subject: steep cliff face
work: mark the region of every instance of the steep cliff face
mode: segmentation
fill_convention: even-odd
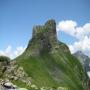
[[[36,84],[39,87],[52,87],[52,90],[58,90],[56,89],[60,86],[64,87],[69,90],[84,90],[84,79],[85,77],[84,72],[82,66],[78,60],[74,57],[71,54],[67,46],[63,43],[59,41],[58,40],[56,34],[56,24],[54,20],[48,20],[44,25],[40,26],[35,26],[33,29],[33,33],[32,38],[29,42],[27,47],[24,53],[15,59],[18,64],[19,65],[23,67],[25,71],[32,79],[32,83]]]
[[[44,52],[48,53],[52,53],[58,51],[58,49],[63,49],[63,51],[71,53],[70,52],[68,48],[65,44],[60,42],[59,40],[58,42],[56,30],[56,25],[55,20],[50,20],[48,21],[43,25],[41,26],[39,25],[34,27],[33,29],[33,33],[32,38],[29,42],[26,50],[29,54],[27,55],[33,55],[31,54],[36,55],[42,53],[46,53]]]
[[[46,22],[45,25],[40,26],[39,24],[39,26],[35,26],[33,29],[33,33],[32,38],[29,43],[27,49],[28,51],[28,49],[33,51],[30,51],[35,54],[38,53],[38,54],[42,52],[42,51],[46,51],[50,52],[57,44],[58,46],[57,42],[56,31],[56,24],[54,20],[50,20]]]
[[[49,32],[47,34],[51,35],[49,37],[51,36],[55,38],[54,39],[56,38],[56,25],[55,20],[50,20],[46,22],[45,25],[40,26],[40,25],[34,27],[33,30],[33,39],[36,35],[37,37],[37,34],[45,32]]]

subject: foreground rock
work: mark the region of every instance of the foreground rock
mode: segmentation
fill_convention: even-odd
[[[21,88],[15,85],[8,80],[2,80],[4,79],[0,80],[0,90],[29,90],[25,88]]]
[[[0,82],[2,86],[3,84],[5,87],[5,85],[9,88],[13,88],[14,89],[13,83],[12,85],[10,81],[17,81],[15,82],[19,81],[24,83],[29,86],[30,84],[31,86],[31,77],[28,77],[27,73],[25,72],[23,68],[16,63],[16,61],[12,60],[11,61],[8,57],[4,56],[0,56],[0,80],[1,78]],[[9,82],[6,81],[9,80]],[[4,86],[3,88],[5,88]],[[9,85],[11,86],[8,86]]]

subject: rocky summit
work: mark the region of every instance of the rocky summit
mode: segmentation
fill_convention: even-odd
[[[54,50],[55,46],[59,45],[57,44],[58,40],[57,42],[56,28],[56,25],[55,20],[50,20],[46,22],[45,25],[40,26],[40,25],[34,27],[33,30],[32,38],[29,42],[27,49],[28,51],[28,49],[33,51],[30,51],[34,54],[43,53],[41,52],[46,51],[50,52],[53,48]]]
[[[72,55],[71,54],[69,49],[67,45],[61,42],[57,39],[56,26],[55,20],[49,20],[43,25],[38,25],[33,28],[32,38],[29,42],[25,51],[21,55],[14,59],[5,72],[5,78],[6,76],[9,80],[12,75],[13,77],[10,81],[14,83],[16,85],[20,87],[24,87],[28,89],[29,90],[90,90],[88,89],[87,88],[86,74],[82,65],[78,59]],[[18,78],[19,77],[21,78]],[[19,79],[16,79],[17,78]]]

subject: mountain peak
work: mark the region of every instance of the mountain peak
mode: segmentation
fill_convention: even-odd
[[[83,55],[83,52],[81,51],[77,51],[75,54]]]
[[[34,26],[33,31],[33,37],[34,37],[41,33],[41,34],[49,32],[49,34],[52,33],[56,35],[56,24],[55,20],[51,19],[52,20],[48,20],[44,25],[38,25]]]
[[[31,50],[35,52],[40,52],[44,50],[47,51],[49,51],[57,45],[59,45],[57,43],[58,39],[57,41],[56,30],[56,24],[55,20],[49,20],[43,25],[38,25],[34,26],[33,31],[32,39],[30,40],[27,48],[32,48],[29,50],[33,49]]]
[[[53,29],[57,28],[56,27],[56,23],[55,20],[51,19],[52,20],[48,20],[45,24],[45,26],[48,26],[52,28]]]

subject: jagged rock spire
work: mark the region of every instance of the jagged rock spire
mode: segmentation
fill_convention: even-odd
[[[41,25],[34,26],[33,31],[32,39],[30,41],[28,45],[29,46],[27,47],[32,49],[32,47],[34,51],[35,49],[37,53],[37,50],[39,52],[43,50],[49,50],[50,51],[53,47],[54,49],[54,47],[57,43],[56,30],[56,24],[55,20],[48,20],[45,24],[41,26]]]
[[[41,25],[34,26],[33,31],[33,37],[37,36],[38,33],[43,32],[44,32],[45,34],[44,30],[45,31],[46,29],[46,32],[47,33],[48,31],[50,36],[52,34],[56,36],[56,25],[55,20],[49,20],[45,23],[46,24],[41,26]],[[48,29],[47,31],[46,28],[47,29]]]

